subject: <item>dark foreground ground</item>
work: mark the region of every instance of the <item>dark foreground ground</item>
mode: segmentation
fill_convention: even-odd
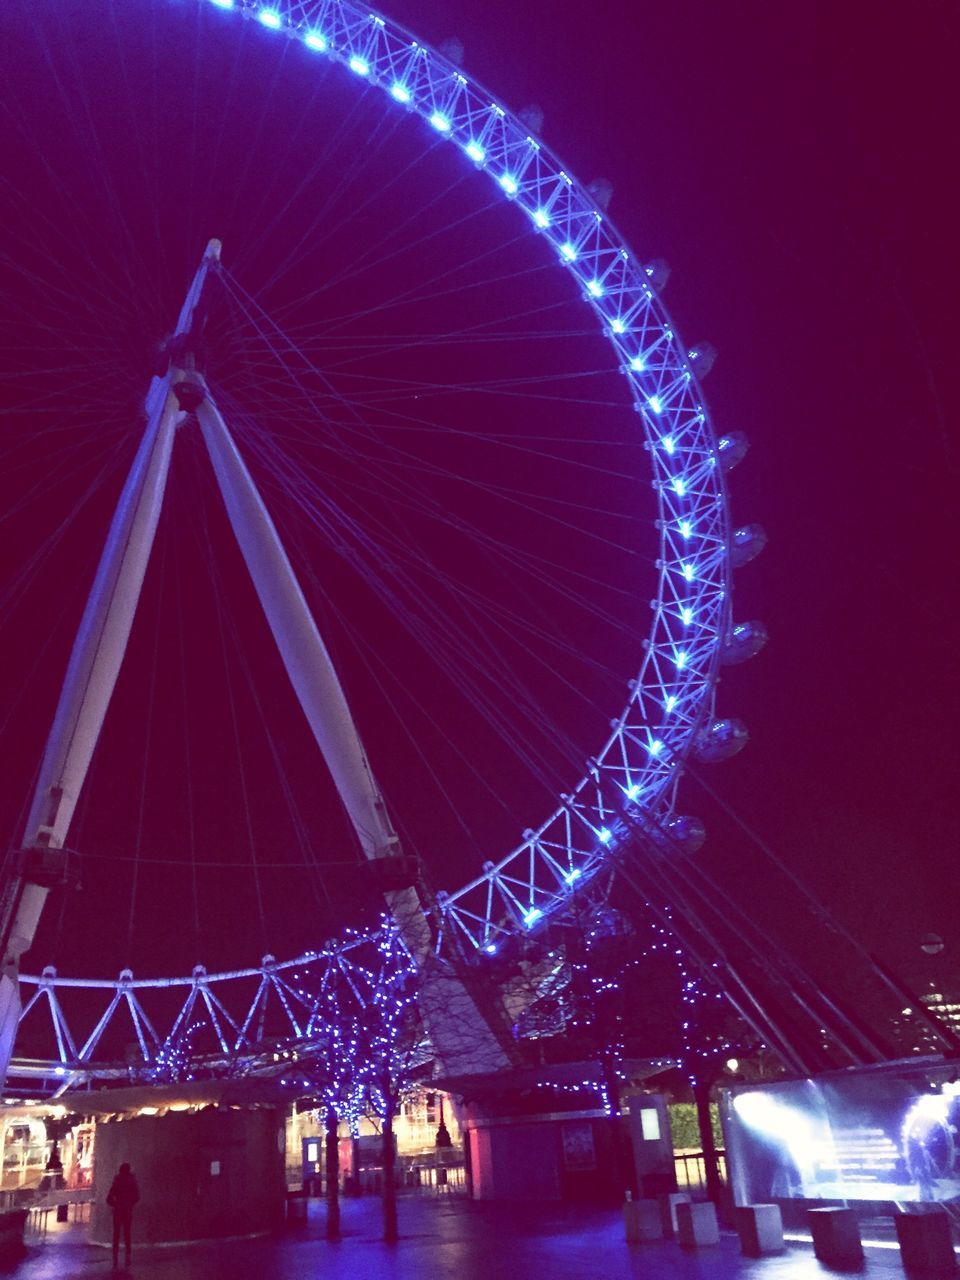
[[[417,1196],[400,1200],[401,1241],[390,1247],[380,1241],[379,1202],[373,1198],[344,1202],[344,1240],[335,1246],[323,1241],[323,1208],[311,1203],[308,1223],[274,1238],[175,1248],[140,1249],[130,1268],[113,1274],[109,1251],[87,1244],[83,1226],[52,1227],[45,1238],[28,1237],[28,1251],[19,1263],[0,1270],[0,1275],[23,1280],[82,1280],[113,1275],[148,1280],[358,1280],[527,1280],[570,1280],[574,1278],[671,1280],[808,1280],[833,1274],[819,1265],[808,1245],[795,1244],[781,1257],[752,1261],[741,1259],[736,1238],[726,1235],[718,1246],[691,1253],[671,1242],[626,1246],[620,1218],[615,1212],[536,1205],[477,1205],[460,1198]],[[864,1275],[878,1279],[904,1276],[896,1250],[868,1249]]]

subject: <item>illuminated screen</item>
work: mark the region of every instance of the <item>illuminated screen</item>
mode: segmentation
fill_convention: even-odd
[[[812,1079],[733,1089],[723,1093],[721,1109],[731,1181],[738,1205],[782,1199],[919,1202],[960,1201],[960,1073],[954,1065],[942,1064],[925,1069],[909,1064],[891,1064],[881,1069],[853,1070]]]
[[[642,1139],[651,1141],[660,1139],[661,1135],[658,1110],[654,1108],[643,1108],[640,1112]]]

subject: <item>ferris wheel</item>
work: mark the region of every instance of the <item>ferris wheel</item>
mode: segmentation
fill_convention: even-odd
[[[592,341],[605,340],[630,409],[629,430],[642,445],[656,505],[652,622],[637,647],[627,695],[581,771],[573,769],[555,807],[530,815],[518,844],[493,854],[462,888],[418,897],[410,885],[386,883],[390,905],[407,930],[412,951],[444,974],[437,1004],[451,1003],[455,965],[487,963],[515,937],[535,935],[611,867],[634,840],[694,851],[704,837],[701,825],[678,810],[678,789],[687,757],[721,761],[746,742],[745,727],[714,712],[720,666],[753,656],[765,641],[762,625],[732,619],[732,572],[763,549],[764,535],[759,526],[732,527],[724,476],[747,449],[740,433],[716,434],[699,385],[712,360],[711,348],[685,346],[661,301],[664,265],[636,257],[607,214],[604,185],[582,186],[537,135],[529,114],[514,116],[452,61],[377,14],[341,0],[281,0],[267,5],[239,0],[198,0],[230,41],[232,26],[245,20],[262,40],[289,41],[340,77],[369,86],[386,113],[411,119],[424,144],[444,144],[480,195],[501,205],[521,250],[546,261],[587,319]],[[64,753],[74,749],[91,667],[82,657],[67,684],[27,824],[25,861],[7,906],[8,973],[29,941],[59,859],[125,648],[150,552],[176,427],[190,413],[200,420],[231,521],[290,675],[366,856],[387,862],[400,846],[390,818],[395,806],[374,781],[378,748],[369,742],[371,770],[342,688],[278,531],[242,457],[258,443],[230,432],[231,406],[210,392],[198,363],[196,314],[213,275],[221,274],[219,245],[210,246],[186,298],[163,373],[154,377],[147,406],[155,436],[143,447],[115,521],[114,560],[106,553],[86,617],[110,621],[112,601],[125,596],[100,697],[74,777],[64,781]],[[249,1014],[230,1023],[248,1049],[254,1012],[272,991],[289,1011],[293,993],[284,974],[306,958],[279,962],[271,956],[255,967],[215,975],[198,966],[188,978],[65,978],[52,970],[19,979],[50,1007],[59,1051],[57,1074],[75,1080],[79,1063],[93,1064],[100,1039],[115,1009],[130,1010],[144,1058],[149,1060],[182,1024],[185,1003],[176,1004],[167,1034],[145,1007],[146,991],[183,989],[191,1010],[198,999],[227,1018],[229,982],[254,982]],[[59,996],[74,987],[105,992],[109,1010],[83,1042],[71,1035]],[[226,284],[239,308],[263,331],[267,320],[232,276]],[[147,528],[129,582],[116,584],[137,522]],[[308,957],[339,964],[359,945],[353,942]],[[286,602],[276,601],[274,587],[286,575]],[[512,238],[504,275],[517,270]],[[238,1039],[221,1033],[222,1050]],[[19,1011],[11,999],[7,1021]]]

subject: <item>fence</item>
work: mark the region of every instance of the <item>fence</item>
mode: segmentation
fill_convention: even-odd
[[[707,1187],[705,1159],[702,1150],[684,1150],[673,1153],[678,1187],[682,1190],[705,1192]],[[726,1184],[727,1174],[725,1150],[718,1150],[716,1154],[721,1181]]]

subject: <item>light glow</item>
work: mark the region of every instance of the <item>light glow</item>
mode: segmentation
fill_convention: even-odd
[[[691,582],[694,580],[695,574],[695,568],[693,564],[689,563],[682,564],[682,572],[686,581]]]
[[[409,103],[411,99],[410,91],[401,83],[395,82],[391,87],[390,91],[393,98],[400,103]]]
[[[523,915],[523,922],[526,927],[530,927],[540,919],[543,914],[541,910],[535,907],[530,907]]]
[[[652,739],[648,746],[648,750],[651,755],[658,756],[662,750],[663,746],[663,742],[658,739]]]
[[[479,164],[484,162],[485,156],[485,151],[477,142],[472,141],[467,143],[464,149],[466,154],[470,159]]]
[[[663,445],[666,452],[671,456],[675,451],[675,443],[672,437],[668,436],[663,438]]]
[[[541,229],[547,228],[550,224],[550,218],[547,212],[543,209],[537,209],[532,215],[534,223]]]
[[[607,828],[602,828],[598,833],[598,838],[601,843],[608,844],[612,838],[612,832]]]
[[[576,247],[569,241],[560,246],[560,252],[562,257],[569,262],[576,260],[577,254]]]
[[[573,884],[576,880],[580,878],[582,873],[578,868],[572,868],[564,877],[565,883],[569,885]]]
[[[624,334],[626,330],[623,321],[618,318],[613,320],[611,326],[613,333],[620,335]]]
[[[663,406],[661,398],[657,395],[649,397],[648,404],[651,410],[655,414],[661,414]]]
[[[677,696],[673,694],[669,694],[665,699],[664,704],[664,709],[666,714],[671,714],[677,703]]]
[[[690,521],[686,520],[679,521],[679,530],[684,539],[689,539],[692,533],[692,526]]]
[[[444,133],[449,131],[451,126],[448,118],[439,112],[434,112],[429,119],[429,123],[438,131]]]
[[[685,495],[686,491],[686,484],[682,477],[675,477],[672,482],[672,486],[676,494],[681,497]]]
[[[369,64],[362,58],[355,56],[350,58],[348,64],[351,70],[356,74],[362,76],[368,76],[370,69]]]
[[[602,285],[599,280],[593,279],[587,283],[587,290],[592,297],[598,298],[603,296],[604,290]]]
[[[214,5],[223,9],[232,9],[234,5],[234,0],[210,0]]]
[[[625,794],[628,799],[632,801],[636,800],[640,793],[640,788],[638,784],[632,784],[625,790]]]
[[[509,174],[503,174],[498,178],[499,184],[506,193],[510,195],[515,195],[519,189],[515,178]]]
[[[680,615],[684,625],[690,625],[693,620],[693,610],[689,607],[682,607]]]
[[[643,372],[645,369],[644,361],[642,356],[639,355],[634,357],[630,365],[631,370],[638,372]]]
[[[304,35],[303,40],[304,44],[310,49],[317,52],[324,52],[327,48],[327,41],[323,36],[315,32],[309,32]]]
[[[678,670],[682,670],[686,665],[688,654],[684,651],[677,651],[675,662]]]
[[[279,29],[282,25],[282,19],[279,13],[271,9],[264,9],[259,12],[257,16],[261,24],[273,30]]]
[[[491,955],[496,954],[497,950],[496,944],[489,943],[485,947],[485,951]]]

